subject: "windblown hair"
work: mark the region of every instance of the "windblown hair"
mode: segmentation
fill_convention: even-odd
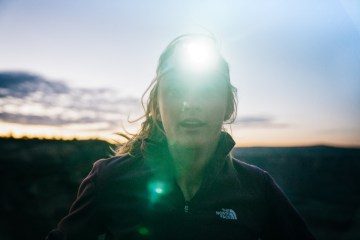
[[[134,155],[142,151],[143,143],[145,139],[149,139],[160,142],[166,140],[166,136],[159,116],[160,116],[158,100],[159,83],[165,79],[166,79],[166,74],[162,71],[169,59],[173,54],[178,44],[193,38],[207,38],[211,40],[218,46],[217,42],[213,36],[206,34],[184,34],[174,39],[165,49],[160,56],[156,72],[156,75],[142,96],[141,100],[144,111],[144,115],[132,122],[140,121],[141,119],[145,119],[141,124],[140,130],[136,134],[124,133],[117,133],[128,141],[124,143],[118,143],[114,153],[118,156],[127,154]],[[232,123],[235,121],[237,113],[237,89],[230,83],[229,66],[226,60],[220,55],[220,68],[221,72],[224,77],[228,87],[227,102],[227,109],[224,121],[224,123]],[[149,96],[145,105],[144,101],[145,97],[149,92]]]

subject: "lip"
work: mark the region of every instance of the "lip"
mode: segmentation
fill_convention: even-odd
[[[202,127],[206,125],[206,123],[205,122],[198,119],[190,118],[188,119],[184,119],[186,120],[181,121],[179,125],[184,128],[191,129],[201,128]]]

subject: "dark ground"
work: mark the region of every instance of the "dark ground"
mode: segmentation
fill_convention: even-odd
[[[0,139],[0,149],[2,153],[0,161],[0,239],[4,240],[43,239],[47,234],[67,212],[76,195],[78,185],[91,169],[92,163],[98,159],[107,157],[112,154],[108,143],[96,140],[76,141],[9,139]],[[315,235],[319,240],[344,239],[360,239],[360,148],[337,148],[325,146],[316,146],[312,147],[294,147],[278,148],[260,147],[235,149],[232,154],[239,159],[258,166],[268,171],[275,179],[304,218]]]

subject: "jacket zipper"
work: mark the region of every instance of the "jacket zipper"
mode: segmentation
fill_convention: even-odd
[[[190,202],[186,201],[184,207],[184,211],[185,213],[189,213],[189,203]]]

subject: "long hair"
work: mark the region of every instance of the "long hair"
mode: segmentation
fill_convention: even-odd
[[[138,121],[144,119],[139,130],[136,134],[124,133],[119,133],[120,136],[124,137],[127,141],[124,143],[118,143],[114,153],[119,156],[127,154],[133,155],[142,151],[142,146],[145,139],[149,139],[160,142],[164,141],[166,137],[160,118],[158,100],[159,82],[166,78],[166,74],[164,74],[164,69],[167,65],[169,59],[173,54],[177,46],[184,41],[195,38],[206,38],[214,42],[217,47],[219,47],[214,37],[207,34],[184,34],[172,40],[162,53],[159,59],[155,77],[143,94],[141,100],[144,111],[144,115],[134,121]],[[227,109],[224,121],[224,123],[232,123],[235,121],[237,113],[237,89],[230,83],[229,66],[226,60],[220,55],[220,69],[224,76],[227,84]],[[145,97],[149,92],[149,96],[145,105],[144,101]]]

